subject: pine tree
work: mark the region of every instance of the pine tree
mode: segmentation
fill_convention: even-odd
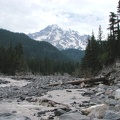
[[[99,65],[98,57],[99,53],[99,44],[96,40],[94,36],[94,33],[92,33],[92,35],[91,39],[88,39],[88,44],[85,52],[85,56],[82,61],[82,68],[85,69],[89,69],[93,74],[98,71],[100,66]]]
[[[99,25],[98,36],[98,40],[97,40],[99,43],[99,45],[102,53],[103,46],[102,43],[103,37],[103,33],[101,25]]]
[[[117,50],[118,56],[120,59],[120,24],[119,26],[120,20],[120,0],[119,0],[117,8],[117,15],[118,15],[117,19],[118,17],[117,22],[117,35],[118,33],[117,38],[117,48],[118,52]]]
[[[18,44],[15,48],[14,50],[14,54],[13,67],[12,65],[14,72],[14,73],[25,72],[27,68],[26,62],[25,62],[23,49],[22,44]]]
[[[117,8],[117,12],[120,16],[120,0],[119,0]]]
[[[114,12],[110,12],[111,14],[110,15],[110,19],[109,20],[110,24],[108,25],[110,25],[109,30],[110,30],[110,34],[108,38],[108,51],[109,55],[110,63],[114,61],[116,59],[118,52],[117,54],[118,50],[118,40],[117,39],[118,35],[118,31],[117,22],[118,24],[117,20],[117,16]]]
[[[117,15],[113,12],[110,12],[110,16],[109,14],[110,19],[109,20],[110,24],[109,25],[111,26],[107,29],[110,29],[110,35],[114,37],[115,37],[115,30],[114,26],[117,19]]]

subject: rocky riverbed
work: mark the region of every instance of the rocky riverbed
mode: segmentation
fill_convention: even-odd
[[[108,68],[104,70],[101,74],[102,75],[106,73],[110,73],[109,78],[110,79],[112,80],[112,84],[106,85],[99,83],[90,87],[85,87],[81,85],[62,84],[55,86],[48,86],[48,84],[56,82],[61,82],[78,80],[81,78],[76,78],[68,76],[0,76],[0,120],[120,120],[120,76],[119,72],[120,68],[119,67],[114,65],[109,70]]]

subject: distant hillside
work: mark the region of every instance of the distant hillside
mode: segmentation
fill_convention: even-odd
[[[41,58],[39,59],[47,58],[57,60],[68,60],[68,58],[61,52],[56,48],[50,44],[46,42],[42,41],[41,42],[33,40],[26,35],[22,33],[15,33],[2,29],[0,29],[0,44],[6,47],[10,46],[11,43],[14,46],[18,44],[19,43],[21,43],[23,45],[25,56],[28,58]]]
[[[84,57],[85,53],[86,52],[82,50],[72,49],[68,49],[66,50],[62,50],[62,52],[68,56],[71,60],[80,62],[83,57]]]

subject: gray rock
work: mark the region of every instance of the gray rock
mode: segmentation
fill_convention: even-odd
[[[33,102],[33,98],[32,97],[28,97],[27,99],[26,97],[26,101],[31,102]]]
[[[54,114],[56,115],[54,116],[59,116],[66,113],[67,112],[61,109],[57,109],[58,110],[55,110]]]
[[[117,104],[120,105],[120,100],[119,101],[118,99]]]
[[[114,111],[107,110],[105,114],[104,119],[111,120],[120,120],[120,114],[118,113],[112,112]]]
[[[117,103],[118,102],[114,99],[106,99],[105,101],[108,105],[113,106],[115,106]]]
[[[90,118],[86,116],[79,113],[80,112],[76,112],[74,113],[70,113],[64,114],[59,117],[59,120],[90,120]]]
[[[103,104],[97,104],[99,105],[95,105],[81,110],[82,113],[89,116],[89,117],[93,119],[94,118],[99,118],[100,119],[104,117],[106,109],[107,111],[109,107],[107,105]]]
[[[95,94],[95,96],[99,96],[105,92],[99,92]]]
[[[118,112],[120,111],[120,105],[116,104],[118,105],[115,105],[114,110]]]
[[[115,99],[120,99],[120,89],[117,89],[115,92]]]
[[[20,96],[17,101],[17,102],[21,102],[25,100],[25,96]]]
[[[115,106],[117,103],[118,102],[114,99],[110,99],[109,103],[111,107],[112,106]]]
[[[94,118],[91,120],[104,120],[102,119]]]

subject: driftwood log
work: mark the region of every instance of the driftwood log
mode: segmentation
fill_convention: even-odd
[[[78,85],[82,84],[80,83],[86,83],[84,84],[89,83],[102,82],[104,84],[109,84],[109,80],[105,77],[104,76],[100,77],[88,78],[86,78],[78,80],[71,81],[63,82],[59,82],[48,84],[48,86],[54,86],[67,84]]]

